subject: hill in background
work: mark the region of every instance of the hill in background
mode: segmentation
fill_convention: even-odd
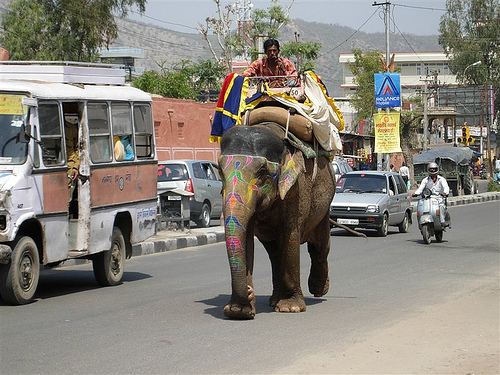
[[[385,34],[358,32],[354,29],[336,24],[332,25],[305,21],[300,19],[294,19],[281,33],[280,42],[285,43],[293,40],[296,31],[299,35],[302,42],[319,42],[322,46],[315,71],[321,78],[332,96],[342,96],[340,86],[342,79],[342,71],[339,62],[339,53],[349,53],[356,48],[366,51],[385,51]],[[199,34],[182,33],[156,26],[125,19],[118,20],[119,30],[119,37],[112,46],[123,47],[134,47],[143,49],[145,58],[137,60],[136,65],[149,70],[159,70],[159,65],[169,68],[175,63],[184,60],[191,60],[196,61],[201,58],[208,59],[212,57],[209,49],[206,43]],[[418,36],[407,34],[400,35],[390,34],[390,53],[407,52],[442,51],[442,47],[438,44],[438,36]]]
[[[342,73],[339,58],[339,53],[350,53],[355,47],[364,51],[385,51],[385,33],[366,33],[336,24],[329,24],[310,22],[299,19],[295,19],[281,31],[280,42],[284,43],[294,40],[295,33],[299,33],[301,42],[319,42],[322,46],[315,70],[328,88],[330,95],[339,97],[342,93],[340,86],[342,79]],[[111,47],[124,47],[139,48],[144,51],[144,58],[136,59],[136,66],[149,70],[160,70],[160,67],[171,68],[173,64],[186,60],[197,61],[201,58],[208,59],[212,58],[209,48],[199,34],[178,32],[153,25],[126,19],[117,19],[119,30],[119,36]],[[438,36],[417,36],[409,34],[397,34],[391,33],[390,38],[390,53],[408,52],[442,51],[442,47],[438,43]],[[6,8],[10,0],[0,0],[0,15]]]

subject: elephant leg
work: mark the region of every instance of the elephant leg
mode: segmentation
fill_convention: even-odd
[[[274,241],[261,241],[267,252],[269,256],[271,265],[272,273],[272,279],[273,291],[271,296],[269,300],[270,306],[275,307],[280,298],[281,292],[281,282],[282,278],[281,265],[281,260],[280,256],[279,247],[277,241],[273,240]]]
[[[254,255],[254,235],[253,226],[250,222],[248,225],[248,229],[245,236],[245,249],[246,273],[247,295],[243,298],[240,296],[235,294],[234,289],[229,303],[225,305],[223,311],[225,316],[231,319],[253,319],[256,313],[255,302],[255,295],[253,287],[253,279]]]
[[[300,284],[300,243],[298,233],[292,233],[292,235],[284,238],[284,243],[279,247],[280,257],[277,272],[280,276],[277,284],[279,285],[276,289],[277,293],[273,301],[275,311],[280,312],[302,312],[306,310],[306,306]]]
[[[308,280],[308,285],[310,293],[316,297],[320,297],[326,294],[329,288],[328,263],[328,256],[330,248],[330,230],[328,212],[325,217],[318,225],[307,241],[307,245],[311,260],[311,265],[310,274]]]

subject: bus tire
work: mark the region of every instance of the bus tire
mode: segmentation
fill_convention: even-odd
[[[111,247],[110,249],[97,254],[93,258],[93,269],[96,280],[100,286],[112,286],[120,284],[123,276],[126,253],[125,239],[121,231],[118,227],[114,227],[112,237]]]
[[[4,301],[16,305],[23,305],[31,302],[38,286],[40,271],[40,265],[39,254],[37,246],[33,239],[28,236],[23,236],[16,242],[12,254],[10,264],[0,266],[0,293]]]

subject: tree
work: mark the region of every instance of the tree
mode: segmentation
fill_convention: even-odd
[[[217,87],[220,80],[225,76],[225,68],[212,60],[199,59],[198,63],[193,63],[192,61],[184,60],[179,63],[173,64],[171,68],[166,68],[159,64],[161,72],[153,71],[148,71],[144,73],[138,78],[133,81],[133,86],[149,93],[171,98],[186,99],[197,99],[199,94],[213,89]]]
[[[452,72],[463,82],[479,85],[486,82],[500,87],[500,3],[496,0],[448,0],[446,4],[447,12],[441,17],[439,42],[443,47],[449,59],[448,64]],[[482,61],[483,64],[472,69],[465,68],[477,61]]]
[[[447,12],[441,17],[439,42],[443,47],[449,59],[448,64],[452,73],[454,73],[461,82],[477,85],[485,84],[493,86],[495,102],[493,108],[499,108],[500,102],[500,2],[496,0],[448,0],[446,4]],[[468,68],[477,61],[481,61],[480,65]],[[487,161],[490,173],[492,173],[491,161]]]
[[[350,102],[357,113],[358,120],[365,119],[371,119],[375,106],[374,83],[374,74],[379,73],[383,71],[382,52],[376,51],[364,53],[359,49],[354,49],[353,52],[355,61],[349,65],[354,77],[354,81],[357,85],[356,93]]]
[[[3,31],[0,37],[0,45],[7,49],[12,60],[53,60],[76,61],[97,61],[99,47],[108,46],[117,36],[117,27],[114,16],[126,17],[129,9],[136,6],[141,14],[145,11],[146,0],[67,0],[63,1],[55,0],[15,0],[10,3],[8,11],[3,14],[1,26]]]
[[[203,39],[206,41],[214,59],[218,63],[226,67],[227,74],[231,71],[233,57],[243,53],[245,49],[241,36],[232,30],[233,21],[235,16],[235,9],[234,5],[228,5],[223,9],[221,6],[221,0],[213,0],[216,5],[218,18],[211,17],[207,17],[205,21],[205,25],[199,25],[200,27],[199,31]],[[215,34],[218,48],[221,51],[218,53],[213,45],[211,38],[209,36],[210,30]]]
[[[286,57],[290,57],[294,56],[297,60],[296,67],[299,72],[301,72],[314,69],[315,65],[314,61],[318,56],[321,49],[321,44],[317,42],[305,42],[293,41],[284,45],[281,49],[281,54]]]

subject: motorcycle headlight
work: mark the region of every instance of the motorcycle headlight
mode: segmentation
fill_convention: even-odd
[[[367,205],[366,212],[369,213],[379,213],[380,211],[378,206],[376,205],[369,205],[368,207]]]

